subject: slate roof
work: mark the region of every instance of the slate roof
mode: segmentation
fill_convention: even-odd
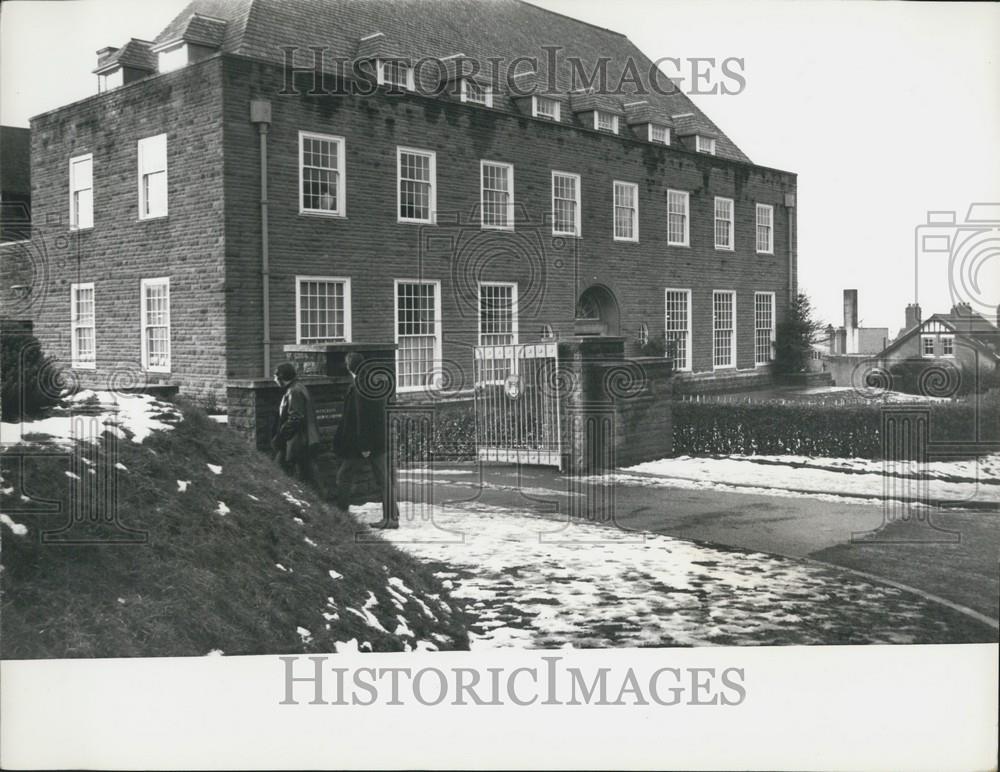
[[[557,89],[566,94],[583,84],[574,81],[567,57],[578,57],[591,71],[599,57],[609,57],[608,82],[618,84],[627,61],[633,61],[644,84],[653,62],[624,35],[516,0],[341,0],[193,0],[156,39],[157,45],[180,37],[193,13],[227,21],[221,44],[222,51],[283,65],[283,46],[297,46],[296,66],[312,65],[310,46],[325,46],[331,57],[357,58],[361,39],[381,31],[401,56],[416,60],[426,56],[445,58],[461,51],[489,68],[488,58],[501,57],[508,63],[518,56],[536,56],[545,64],[545,46],[562,46],[555,78]],[[749,158],[678,89],[667,95],[646,88],[647,94],[634,94],[634,86],[626,81],[619,99],[621,103],[647,99],[654,110],[671,115],[693,112],[699,133],[717,137],[717,156],[748,162]],[[539,77],[548,78],[544,66],[540,67]],[[668,80],[660,73],[661,86]]]
[[[147,41],[134,38],[117,50],[105,50],[104,55],[99,55],[98,66],[93,72],[104,70],[114,65],[130,67],[151,72],[155,72],[157,68],[157,57],[152,51],[152,43]]]

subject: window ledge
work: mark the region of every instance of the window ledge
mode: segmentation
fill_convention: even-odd
[[[328,219],[342,219],[346,220],[347,218],[346,214],[342,214],[333,212],[327,212],[315,210],[305,210],[299,209],[299,215],[308,217],[312,217]]]
[[[80,362],[73,362],[71,365],[71,369],[78,370],[96,370],[96,363]]]
[[[138,217],[137,220],[139,222],[150,222],[161,221],[169,219],[169,214],[165,214],[163,215],[159,215],[142,217]]]

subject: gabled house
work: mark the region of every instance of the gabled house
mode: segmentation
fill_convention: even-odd
[[[951,396],[956,393],[982,390],[1000,385],[1000,329],[966,304],[957,304],[948,314],[935,314],[921,321],[919,306],[912,305],[907,308],[907,327],[878,356],[880,365],[898,378],[901,390],[925,392],[938,396]]]
[[[402,0],[398,2],[247,0],[195,0],[154,39],[98,51],[98,94],[32,119],[33,239],[66,268],[49,274],[31,302],[32,322],[47,352],[67,364],[82,385],[103,387],[116,380],[175,384],[194,398],[224,400],[228,381],[266,377],[286,345],[395,343],[399,393],[419,394],[445,370],[459,389],[472,372],[472,348],[590,332],[625,337],[627,353],[637,354],[651,338],[666,337],[681,379],[761,378],[769,370],[775,327],[796,287],[795,174],[758,165],[663,75],[653,88],[654,63],[623,35],[515,0]],[[606,66],[608,89],[593,90],[576,76]]]

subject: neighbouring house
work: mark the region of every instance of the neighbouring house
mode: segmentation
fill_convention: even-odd
[[[194,398],[225,400],[227,381],[263,377],[288,344],[380,342],[395,344],[398,393],[419,395],[442,369],[471,374],[474,347],[585,334],[623,336],[629,355],[663,335],[682,379],[705,381],[767,378],[776,322],[796,289],[795,174],[757,165],[677,88],[650,88],[651,61],[624,36],[517,0],[299,3],[274,0],[195,0],[152,41],[134,40],[98,51],[98,94],[32,118],[33,239],[65,269],[50,272],[29,307],[37,336],[84,386],[133,377],[175,385]],[[594,71],[604,56],[612,93],[582,88],[575,74]],[[555,62],[546,51],[562,46]]]
[[[906,329],[877,356],[879,365],[891,375],[894,389],[937,396],[948,396],[1000,386],[1000,332],[997,325],[973,310],[969,304],[959,303],[948,314],[935,314],[922,321],[920,307],[914,304],[907,307]],[[1000,307],[996,320],[1000,321]]]
[[[26,128],[0,126],[0,242],[20,241],[30,237],[31,211],[30,135],[30,130]]]

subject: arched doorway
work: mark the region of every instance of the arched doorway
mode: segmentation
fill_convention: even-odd
[[[576,304],[575,334],[580,335],[601,335],[618,336],[620,332],[620,313],[617,301],[610,289],[603,285],[592,285],[582,292]]]

